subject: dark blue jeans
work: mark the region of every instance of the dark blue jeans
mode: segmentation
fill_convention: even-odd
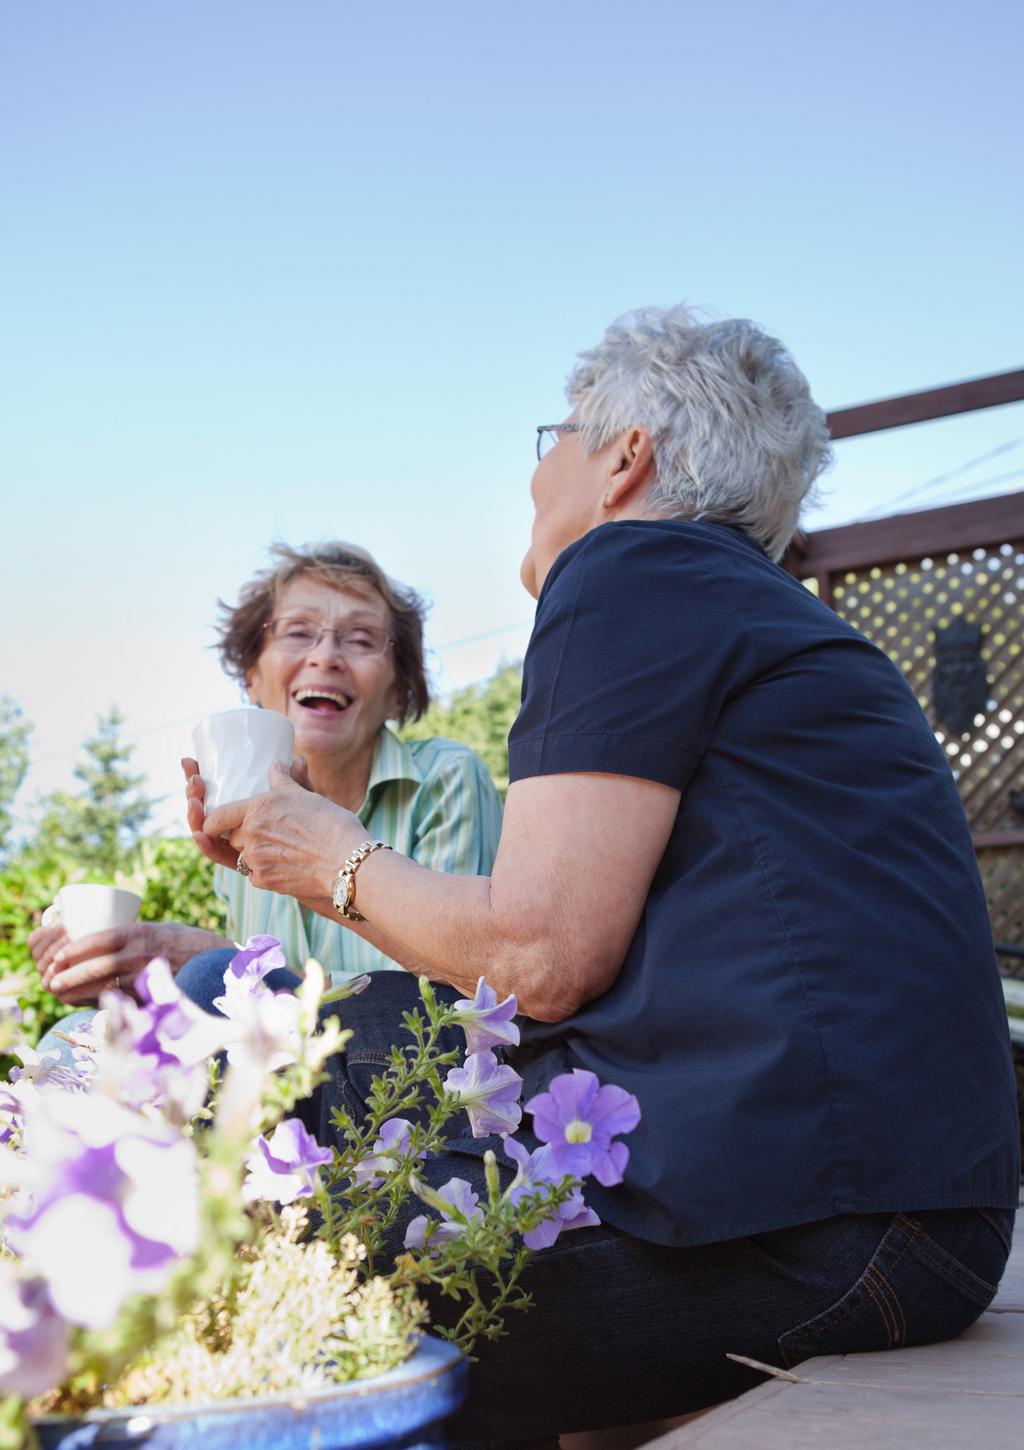
[[[667,1248],[631,1237],[608,1225],[566,1233],[553,1247],[536,1254],[523,1280],[535,1303],[527,1313],[509,1315],[505,1339],[477,1344],[468,1402],[448,1425],[452,1442],[499,1444],[677,1416],[729,1398],[759,1383],[762,1376],[726,1358],[730,1352],[786,1368],[814,1355],[888,1349],[946,1339],[968,1328],[991,1301],[1008,1255],[1014,1215],[1006,1211],[982,1209],[915,1212],[910,1204],[905,1213],[851,1215],[695,1248]],[[365,993],[333,1009],[355,1033],[346,1052],[333,1060],[332,1077],[302,1109],[307,1126],[326,1146],[332,1143],[329,1111],[335,1104],[362,1115],[371,1078],[386,1063],[391,1045],[401,1039],[399,1017],[418,1000],[415,980],[403,973],[380,973]],[[428,1166],[423,1176],[438,1187],[453,1176],[464,1177],[483,1195],[483,1164],[477,1153],[455,1149]],[[453,1323],[459,1307],[440,1297],[430,1303],[434,1323]],[[394,1247],[399,1249],[405,1222],[396,1226]],[[462,1046],[462,1034],[452,1031],[452,1045]]]

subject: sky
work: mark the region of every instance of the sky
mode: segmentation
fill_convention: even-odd
[[[827,409],[1022,366],[1020,71],[1024,10],[1017,0],[863,0],[856,6],[687,0],[474,0],[0,0],[0,488],[4,500],[0,685],[33,721],[32,770],[16,806],[24,824],[42,792],[72,786],[71,768],[98,715],[118,704],[165,829],[181,829],[179,761],[198,717],[240,703],[211,650],[217,598],[229,599],[265,560],[269,542],[341,537],[371,549],[388,572],[427,596],[433,677],[440,693],[479,679],[526,648],[533,606],[517,578],[530,527],[535,426],[564,417],[563,383],[577,352],[597,341],[613,317],[640,304],[687,301],[711,317],[748,316],[786,341]],[[809,528],[1024,487],[1024,403],[841,443]]]

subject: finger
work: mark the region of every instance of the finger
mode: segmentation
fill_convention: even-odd
[[[48,989],[62,1001],[95,999],[100,990],[113,986],[117,977],[117,957],[110,955],[93,958],[84,963],[63,969],[54,976]]]
[[[309,791],[314,791],[307,763],[302,755],[294,757],[290,767],[290,774],[293,781],[301,787]]]
[[[53,991],[55,981],[67,970],[98,959],[104,961],[116,961],[116,956],[127,946],[129,930],[124,926],[86,935],[74,941],[67,940],[52,952],[45,966],[41,965],[40,970],[44,986]]]
[[[114,927],[90,934],[69,942],[61,949],[62,964],[67,967],[76,966],[84,962],[99,958],[112,958],[124,949],[128,941],[128,930],[124,927]]]
[[[66,931],[62,925],[35,928],[27,937],[27,945],[37,963],[46,955],[57,949],[62,942],[67,940]]]
[[[261,797],[252,797],[246,800],[224,804],[213,811],[204,819],[203,832],[209,836],[215,838],[235,830],[243,823],[252,803]]]
[[[194,833],[202,830],[205,817],[205,808],[201,799],[193,797],[187,801],[187,821],[189,829]]]
[[[76,988],[71,988],[54,993],[63,1004],[70,1006],[97,1005],[100,990],[94,986],[80,986]]]
[[[203,831],[193,830],[193,839],[198,849],[213,863],[235,869],[237,868],[237,852],[230,847],[227,842],[219,837],[213,837]]]
[[[180,763],[187,782],[189,782],[199,775],[199,768],[198,763],[193,757],[183,757]]]
[[[182,763],[186,778],[186,796],[188,800],[205,798],[206,791],[205,782],[199,773],[195,762],[186,758]]]
[[[47,986],[50,978],[59,967],[63,943],[59,942],[54,944],[48,952],[37,961],[37,967],[43,985]]]

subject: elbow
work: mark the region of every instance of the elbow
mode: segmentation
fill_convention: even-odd
[[[555,1024],[568,1020],[588,1002],[603,994],[615,979],[618,971],[592,959],[582,959],[567,951],[556,949],[551,942],[538,941],[527,944],[521,942],[512,946],[501,962],[499,976],[504,987],[516,995],[519,1014],[539,1022]]]

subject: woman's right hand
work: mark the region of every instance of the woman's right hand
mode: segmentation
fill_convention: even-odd
[[[194,758],[186,757],[180,761],[186,779],[186,803],[188,827],[192,834],[201,830],[205,814],[205,783],[199,773],[198,763]]]
[[[233,870],[237,869],[238,852],[223,838],[212,838],[204,831],[206,790],[205,783],[199,773],[198,761],[190,757],[184,757],[181,762],[186,782],[186,798],[188,827],[199,850],[216,865],[221,865]],[[307,763],[303,756],[296,755],[288,769],[293,781],[309,792],[316,793],[310,775]]]

